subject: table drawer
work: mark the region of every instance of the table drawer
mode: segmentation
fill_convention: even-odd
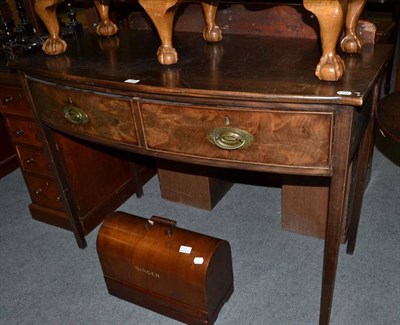
[[[2,85],[0,89],[0,108],[3,112],[8,113],[21,113],[27,115],[31,115],[28,104],[24,98],[21,88],[10,87]]]
[[[41,206],[61,211],[64,211],[64,207],[62,203],[61,198],[59,193],[55,181],[44,178],[37,177],[30,175],[25,175],[25,179],[33,203],[35,203]]]
[[[34,121],[30,118],[20,117],[8,115],[6,116],[10,132],[14,143],[20,143],[34,145],[41,146],[41,142],[38,137]]]
[[[20,160],[20,163],[24,171],[29,172],[50,176],[52,175],[49,166],[47,159],[42,148],[40,147],[36,147],[21,145],[17,145],[16,150]]]
[[[58,86],[54,84],[38,82],[28,79],[29,86],[37,115],[46,123],[57,129],[76,134],[80,134],[120,142],[137,145],[138,144],[137,131],[133,114],[132,102],[132,98],[128,97],[116,96],[83,91],[74,88]]]
[[[199,107],[153,102],[140,102],[140,112],[143,124],[147,149],[222,160],[246,162],[255,164],[324,168],[328,168],[330,163],[331,141],[333,118],[331,113],[293,111],[282,111],[226,108]],[[228,127],[243,130],[253,137],[253,143],[236,150],[223,149],[210,142],[209,135],[212,130]],[[225,143],[235,142],[237,135],[228,133],[221,136]]]

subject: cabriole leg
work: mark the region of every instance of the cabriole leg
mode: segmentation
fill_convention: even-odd
[[[35,10],[37,14],[43,22],[46,27],[49,34],[49,38],[42,44],[42,49],[46,54],[51,55],[57,55],[65,52],[67,48],[66,42],[60,38],[60,30],[56,14],[57,5],[63,1],[60,0],[35,0]]]
[[[348,7],[345,24],[346,28],[346,34],[341,43],[341,48],[344,52],[351,53],[356,53],[360,51],[364,44],[364,40],[362,39],[361,35],[358,34],[356,30],[358,21],[361,14],[366,4],[366,0],[349,0]]]
[[[139,0],[139,4],[142,6],[153,22],[157,30],[161,40],[161,44],[157,52],[158,60],[161,64],[168,65],[176,63],[178,60],[178,56],[177,52],[173,46],[172,40],[173,26],[174,15],[175,15],[177,5],[181,0]]]
[[[344,18],[348,4],[347,0],[303,0],[304,7],[316,16],[318,20],[320,28],[320,34],[322,46],[322,55],[316,69],[315,75],[321,80],[332,81],[337,81],[342,77],[345,70],[345,66],[343,61],[340,56],[336,53],[336,46],[344,24]]]
[[[101,36],[111,36],[116,34],[118,30],[117,26],[109,19],[109,3],[110,2],[106,1],[95,0],[94,3],[96,8],[99,15],[100,21],[96,28],[96,32]]]
[[[203,32],[203,37],[206,41],[211,42],[218,42],[222,40],[222,33],[220,29],[216,24],[216,14],[218,7],[219,0],[215,0],[208,2],[201,2],[201,4],[206,25]]]

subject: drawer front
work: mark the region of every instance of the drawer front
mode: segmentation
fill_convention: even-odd
[[[140,108],[144,129],[146,145],[148,149],[221,160],[247,162],[256,164],[321,168],[328,168],[330,163],[331,139],[333,115],[329,113],[321,113],[258,110],[242,109],[223,109],[142,102]],[[253,136],[253,143],[245,148],[233,150],[222,149],[209,141],[208,136],[211,130],[227,126],[245,131]]]
[[[44,83],[28,80],[36,112],[41,119],[53,127],[74,134],[80,134],[88,136],[102,138],[114,141],[137,145],[138,143],[137,130],[133,116],[132,101],[130,97],[113,96],[82,91],[74,88],[66,87],[62,87],[52,84]]]
[[[20,88],[4,86],[1,86],[0,91],[0,108],[3,112],[8,113],[20,113],[26,115],[31,115],[28,104],[25,99],[22,93],[22,89]]]
[[[31,118],[27,118],[7,115],[7,120],[10,132],[14,143],[20,143],[34,145],[41,146],[41,142],[38,137],[36,130],[35,124]]]
[[[20,163],[24,171],[29,172],[35,173],[48,176],[52,176],[47,159],[42,148],[40,147],[34,147],[22,145],[17,145],[16,150],[20,160]]]
[[[37,204],[41,206],[61,211],[64,211],[64,207],[62,203],[61,198],[56,185],[54,181],[48,179],[37,177],[30,175],[25,175],[25,178],[30,195],[33,203]]]

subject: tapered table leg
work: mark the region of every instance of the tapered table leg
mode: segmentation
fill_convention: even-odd
[[[345,201],[347,180],[349,169],[350,159],[349,155],[343,155],[343,152],[349,152],[350,145],[352,112],[349,110],[344,109],[338,111],[335,118],[335,122],[338,126],[335,132],[334,144],[332,155],[333,159],[332,164],[332,175],[331,179],[327,221],[324,252],[321,298],[320,311],[320,325],[325,325],[329,324],[336,274],[341,234],[341,217],[344,207],[342,203]]]

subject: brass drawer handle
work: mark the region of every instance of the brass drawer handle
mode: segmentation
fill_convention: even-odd
[[[35,192],[36,195],[39,195],[44,191],[40,188],[38,188]]]
[[[32,164],[34,162],[34,158],[32,157],[28,157],[30,158],[27,158],[25,162],[28,164]]]
[[[15,136],[19,137],[23,135],[24,135],[24,130],[23,129],[19,129],[15,131]]]
[[[78,125],[82,124],[86,124],[88,121],[88,116],[85,112],[75,106],[69,105],[64,108],[64,116],[68,122]]]
[[[15,99],[11,96],[7,96],[3,99],[3,103],[7,105],[13,102],[14,100]]]
[[[249,147],[254,141],[254,137],[249,133],[243,130],[237,128],[227,127],[219,127],[221,128],[216,128],[209,131],[208,136],[209,141],[214,144],[220,148],[230,150],[232,150]]]

